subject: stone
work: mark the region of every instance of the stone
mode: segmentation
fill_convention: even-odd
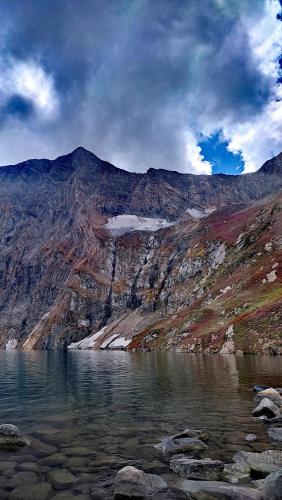
[[[272,388],[267,388],[257,393],[256,399],[260,401],[261,400],[265,398],[266,398],[272,401],[275,405],[279,407],[279,408],[282,407],[282,397],[278,391]]]
[[[39,468],[37,464],[33,462],[23,462],[19,464],[19,469],[23,471],[38,472],[39,470]]]
[[[278,450],[267,450],[260,453],[252,452],[240,451],[236,453],[233,459],[236,463],[247,463],[251,470],[262,475],[266,475],[276,471],[282,468],[282,451]]]
[[[282,442],[282,427],[270,427],[267,429],[267,433],[269,437],[272,441],[281,442]]]
[[[207,441],[209,438],[208,433],[204,431],[201,429],[193,429],[187,428],[189,429],[185,429],[183,432],[176,434],[171,437],[171,439],[176,440],[174,439],[189,438],[193,438],[198,439],[203,441]]]
[[[262,498],[265,500],[281,500],[282,498],[282,472],[281,470],[272,473],[266,477],[261,488]]]
[[[155,448],[160,449],[163,453],[170,454],[182,453],[184,452],[194,454],[199,454],[204,451],[208,449],[207,445],[202,441],[198,439],[190,438],[181,438],[177,439],[167,438],[160,442],[159,444],[155,445]]]
[[[210,500],[214,499],[227,500],[261,500],[262,498],[261,493],[256,489],[250,487],[233,485],[229,483],[217,481],[199,481],[183,479],[177,480],[177,486],[191,495],[194,500]]]
[[[114,499],[122,499],[147,498],[167,489],[167,485],[165,481],[157,475],[144,473],[143,471],[131,466],[126,466],[118,472],[114,484]]]
[[[267,424],[271,424],[269,425],[274,426],[278,427],[282,426],[282,415],[279,415],[270,419],[268,419]]]
[[[190,479],[212,480],[217,480],[221,479],[224,468],[224,464],[220,461],[216,460],[212,460],[209,458],[205,458],[201,460],[194,459],[192,458],[188,458],[184,455],[177,455],[171,458],[170,464],[170,468],[175,472],[185,478]]]
[[[68,491],[69,492],[63,492],[56,495],[52,497],[52,500],[90,500],[90,497],[87,495],[74,495]],[[104,497],[99,497],[102,498]]]
[[[78,481],[78,479],[71,472],[66,469],[57,469],[53,470],[48,473],[48,477],[51,483],[56,490],[64,489],[70,487]]]
[[[45,500],[51,498],[53,491],[51,486],[48,482],[44,482],[33,485],[28,485],[20,486],[14,489],[11,493],[9,497],[10,500]]]
[[[45,457],[41,460],[41,464],[43,465],[54,466],[61,465],[65,463],[66,463],[67,459],[64,455],[60,453],[56,453],[49,456]]]
[[[245,437],[245,441],[249,442],[253,442],[257,440],[257,436],[254,434],[247,434]]]
[[[11,447],[26,446],[30,443],[29,442],[23,435],[19,429],[14,425],[10,424],[3,424],[1,425],[0,426],[0,448],[3,447]]]
[[[66,448],[63,450],[66,455],[69,456],[87,456],[94,455],[96,454],[89,449],[84,447],[77,446],[77,447],[70,448]]]
[[[17,473],[13,475],[12,481],[11,481],[13,485],[18,486],[16,485],[35,484],[37,481],[38,483],[38,476],[34,472],[28,471],[20,471],[22,472],[17,472]]]
[[[254,385],[253,387],[253,391],[256,392],[260,392],[264,390],[269,388],[268,386],[260,385]]]
[[[0,464],[0,472],[3,473],[6,471],[12,471],[17,465],[17,463],[16,462],[12,462],[6,461],[5,462],[1,461]]]
[[[278,416],[280,412],[278,407],[270,400],[266,398],[263,398],[257,407],[252,412],[255,417],[265,416],[268,418],[272,418]]]
[[[250,480],[251,473],[251,469],[248,463],[246,462],[236,462],[238,463],[229,464],[225,464],[223,475],[224,480],[232,484],[242,483],[245,482],[249,482]]]

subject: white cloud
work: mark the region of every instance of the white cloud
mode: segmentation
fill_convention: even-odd
[[[32,102],[39,119],[46,120],[52,120],[57,117],[59,109],[59,100],[55,88],[52,76],[47,74],[39,64],[32,61],[22,61],[14,60],[7,64],[1,63],[0,88],[0,104],[3,106],[13,95],[17,95]]]
[[[191,166],[188,171],[195,174],[206,174],[208,175],[212,173],[212,166],[210,162],[204,160],[204,157],[201,152],[201,148],[197,145],[197,141],[193,133],[189,131],[185,134],[186,144],[186,153],[187,161]]]

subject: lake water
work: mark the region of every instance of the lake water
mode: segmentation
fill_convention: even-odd
[[[112,499],[112,484],[117,471],[126,464],[135,465],[147,471],[158,473],[171,482],[172,477],[166,460],[152,445],[164,437],[183,430],[188,427],[205,429],[210,434],[208,456],[228,460],[239,449],[260,451],[272,447],[266,437],[264,424],[252,418],[251,413],[254,406],[252,388],[255,383],[282,387],[282,358],[261,356],[197,355],[178,353],[72,352],[37,352],[1,351],[0,356],[0,423],[14,423],[27,435],[31,442],[30,446],[15,452],[0,452],[0,498],[22,498],[8,493],[20,486],[25,492],[26,484],[49,483],[53,485],[52,474],[53,470],[68,469],[75,477],[73,484],[65,486],[66,499],[77,496],[81,499],[94,498]],[[246,433],[256,433],[259,439],[254,443],[248,445],[244,440]],[[61,491],[48,491],[46,484],[42,491],[42,498],[51,498]]]

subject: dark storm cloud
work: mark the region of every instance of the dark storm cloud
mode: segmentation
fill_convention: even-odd
[[[2,21],[0,31],[3,49],[0,56],[4,60],[36,61],[53,77],[60,104],[60,114],[49,124],[38,118],[31,124],[31,109],[22,101],[17,103],[17,96],[11,97],[13,105],[6,103],[5,114],[10,112],[12,120],[17,113],[21,121],[26,120],[26,125],[44,146],[45,156],[60,154],[82,144],[103,157],[132,170],[142,170],[150,166],[189,170],[185,149],[185,128],[200,131],[200,122],[212,115],[213,120],[228,116],[229,120],[242,120],[245,116],[256,115],[270,98],[272,81],[258,67],[250,50],[249,41],[242,18],[259,16],[265,4],[264,0],[257,0],[255,11],[253,0],[238,0],[232,3],[221,0],[120,0],[24,0],[2,0],[0,7]],[[23,145],[22,156],[27,151]]]

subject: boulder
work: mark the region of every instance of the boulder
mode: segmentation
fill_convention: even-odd
[[[189,458],[184,455],[177,455],[171,458],[170,464],[170,468],[175,472],[181,476],[190,479],[213,480],[217,480],[221,479],[223,470],[225,465],[220,461],[207,458],[200,460]]]
[[[247,462],[235,462],[237,463],[229,464],[225,464],[224,470],[223,473],[223,479],[228,482],[232,484],[242,483],[251,481],[250,480],[251,474],[251,469]]]
[[[281,500],[282,498],[282,471],[276,471],[267,476],[267,478],[265,479],[261,488],[262,498],[265,500]]]
[[[261,475],[266,475],[276,471],[282,468],[282,451],[278,450],[267,450],[260,453],[240,451],[236,453],[233,459],[236,463],[245,463],[249,466],[252,471]]]
[[[271,425],[272,426],[279,427],[281,426],[282,428],[282,415],[279,415],[270,419],[268,419],[266,423]]]
[[[1,425],[0,426],[0,448],[3,447],[9,447],[26,446],[30,443],[29,442],[23,435],[19,429],[14,425],[10,424],[3,424]]]
[[[202,441],[198,439],[192,438],[181,438],[177,439],[167,438],[160,442],[159,444],[155,445],[155,448],[160,449],[164,453],[169,454],[186,453],[190,453],[193,455],[198,455],[209,447]]]
[[[147,498],[167,489],[167,485],[165,481],[157,475],[144,473],[143,471],[131,466],[126,466],[118,472],[114,484],[114,499],[124,499],[128,498],[133,499]]]
[[[192,496],[193,499],[198,500],[209,500],[213,499],[228,500],[261,500],[262,498],[260,491],[249,487],[233,485],[229,483],[216,481],[199,481],[183,479],[179,479],[177,482],[177,486]]]
[[[78,481],[77,477],[72,474],[69,470],[65,469],[53,469],[55,470],[51,470],[48,474],[48,478],[55,489],[58,490],[64,489],[72,486]]]
[[[254,385],[253,387],[253,391],[256,392],[260,392],[264,390],[269,388],[268,386],[260,385]]]
[[[267,398],[263,398],[258,406],[252,412],[255,417],[265,416],[268,418],[272,418],[278,416],[280,412],[278,407],[269,399]]]
[[[268,388],[266,389],[261,391],[257,393],[256,399],[259,401],[260,401],[265,398],[269,399],[270,400],[278,407],[282,407],[282,397],[278,391],[272,388]]]
[[[199,439],[203,441],[207,441],[209,438],[208,433],[204,431],[201,429],[192,429],[188,428],[181,432],[177,434],[176,434],[169,439],[171,439],[176,440],[174,439],[188,438],[192,438]]]
[[[10,494],[9,499],[12,500],[43,500],[51,498],[52,494],[54,491],[49,483],[44,482],[33,485],[20,486],[14,489]]]
[[[282,442],[282,427],[269,427],[267,431],[267,433],[269,437],[272,441],[281,442]]]
[[[257,440],[257,436],[254,434],[247,434],[245,437],[245,441],[249,442],[253,442]]]

